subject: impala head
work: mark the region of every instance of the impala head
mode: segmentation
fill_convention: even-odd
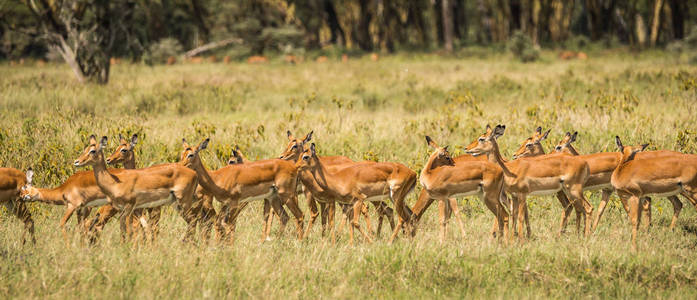
[[[431,155],[429,159],[433,159],[432,169],[439,166],[448,165],[453,165],[455,164],[448,150],[448,146],[443,147],[439,147],[429,136],[425,136],[426,140],[428,146],[434,149],[434,151]]]
[[[304,150],[304,145],[310,141],[312,137],[313,131],[309,132],[304,138],[300,139],[295,138],[289,130],[287,131],[288,143],[286,148],[282,153],[279,158],[286,160],[294,160],[298,158]]]
[[[206,149],[209,142],[211,138],[205,138],[199,145],[195,146],[190,146],[186,140],[187,139],[182,139],[182,144],[184,149],[180,156],[180,163],[188,167],[189,167],[194,163],[200,162],[199,151]]]
[[[228,165],[240,164],[244,163],[245,158],[244,157],[244,156],[239,149],[240,148],[236,145],[234,149],[232,150],[232,154],[228,161]]]
[[[636,146],[624,146],[621,141],[618,135],[614,138],[616,139],[616,143],[623,158],[623,162],[626,162],[632,160],[636,154],[637,153],[643,151],[647,148],[649,144],[644,144]]]
[[[300,170],[304,170],[318,167],[319,161],[317,157],[315,145],[313,142],[309,147],[304,147],[304,149],[300,155],[296,165]]]
[[[134,148],[138,141],[138,137],[137,134],[133,134],[130,141],[125,138],[119,134],[119,145],[113,154],[106,159],[106,163],[112,165],[123,163],[127,161],[134,161]]]
[[[108,138],[104,135],[98,143],[94,134],[89,137],[89,143],[83,152],[74,162],[74,166],[79,167],[87,165],[93,165],[99,161],[103,159],[103,149],[107,146]]]
[[[522,142],[520,148],[514,153],[513,158],[514,159],[525,157],[535,156],[545,154],[541,144],[543,140],[547,139],[550,129],[543,133],[541,127],[538,127],[535,131],[531,137],[529,137]]]
[[[479,136],[477,140],[465,148],[465,152],[474,156],[490,153],[496,149],[496,139],[504,134],[505,129],[505,125],[498,125],[493,129],[487,124],[486,132]]]
[[[29,168],[26,173],[26,179],[27,183],[20,189],[20,193],[19,195],[21,200],[24,201],[34,201],[38,198],[39,194],[39,193],[38,189],[33,186],[33,177],[34,173],[32,169],[33,168]]]
[[[557,152],[570,152],[570,148],[572,143],[575,142],[578,133],[576,132],[575,131],[572,135],[570,132],[566,132],[565,136],[563,138],[555,147],[554,151]]]

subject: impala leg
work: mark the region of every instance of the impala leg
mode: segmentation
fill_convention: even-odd
[[[26,244],[26,235],[29,234],[33,244],[36,244],[34,224],[33,220],[29,211],[25,203],[19,200],[10,200],[5,202],[4,204],[9,212],[10,212],[14,215],[20,220],[24,223],[24,230],[22,234],[21,240],[23,245]]]
[[[75,211],[76,207],[71,204],[68,204],[65,212],[63,216],[60,221],[60,224],[59,224],[65,244],[69,246],[69,243],[66,228],[65,226],[67,222]]]
[[[566,229],[568,225],[568,218],[574,208],[570,202],[565,192],[559,191],[556,196],[562,207],[562,216],[560,225],[559,234],[560,235],[566,232]],[[580,220],[577,220],[577,224],[580,224]]]
[[[640,198],[636,196],[632,195],[627,200],[629,208],[629,215],[632,226],[632,235],[631,239],[632,243],[632,249],[635,250],[637,249],[637,242],[636,244],[638,230],[640,225],[641,219],[642,208],[640,202]]]
[[[439,237],[439,241],[441,244],[444,242],[446,234],[447,219],[447,204],[444,199],[439,199],[438,201],[439,217],[440,233]]]
[[[281,217],[281,227],[279,230],[279,237],[282,236],[284,230],[286,225],[289,218],[285,212],[281,213],[282,208],[282,204],[281,200],[277,194],[276,196],[269,199],[270,204],[276,214]],[[270,232],[272,216],[267,214],[267,220],[266,225],[267,223],[266,229],[262,237],[262,242],[270,240],[269,236]]]
[[[411,234],[413,238],[416,233],[416,229],[421,217],[428,208],[436,199],[431,198],[426,189],[422,189],[420,193],[417,201],[414,205],[412,209],[414,213],[411,217],[409,221],[411,228]]]
[[[597,214],[593,223],[592,227],[592,231],[595,231],[603,214],[605,209],[613,190],[611,189],[602,189],[601,201],[600,202],[598,208]]]
[[[262,217],[263,217],[264,224],[262,232],[262,242],[264,241],[269,234],[273,216],[271,210],[271,205],[269,199],[264,199],[263,204],[263,213]]]
[[[674,212],[669,229],[674,230],[677,221],[682,208],[682,203],[678,198],[678,197],[674,195],[675,196],[669,196],[668,198],[669,200],[672,204],[674,211]]]
[[[362,228],[360,225],[359,220],[361,211],[363,210],[364,202],[361,198],[360,200],[356,201],[355,202],[353,208],[353,220],[351,228],[357,228],[367,241],[368,243],[372,243],[372,239],[368,233],[364,230]],[[353,235],[352,238],[353,240]]]
[[[524,207],[526,206],[526,195],[524,194],[519,194],[517,200],[514,204],[516,207],[515,211],[517,212],[517,220],[513,222],[515,223],[517,221],[516,225],[517,225],[518,234],[519,240],[524,241],[522,242],[526,241],[526,237],[522,234],[523,228],[523,223],[522,221],[525,217],[525,211]]]
[[[153,240],[156,238],[159,232],[159,224],[161,216],[161,213],[162,207],[153,207],[155,208],[151,208],[147,209],[150,228]]]
[[[464,225],[464,223],[461,217],[456,198],[449,198],[448,200],[453,213],[454,213],[454,217],[456,221],[458,224],[463,239],[466,237]]]
[[[316,219],[320,213],[320,211],[317,206],[317,201],[315,201],[312,197],[311,192],[307,191],[306,189],[304,193],[307,201],[307,205],[310,211],[310,219],[309,219],[307,227],[303,235],[303,239],[304,238],[308,236],[309,232],[313,226]],[[325,226],[324,221],[324,220],[322,220],[323,224],[322,223],[323,231]],[[322,210],[322,218],[325,218],[324,213]]]
[[[363,205],[361,209],[361,214],[363,217],[366,223],[366,227],[368,232],[372,232],[372,228],[368,211],[368,207],[367,205]]]
[[[327,207],[328,213],[327,217],[328,219],[328,224],[331,237],[332,246],[333,245],[334,245],[336,241],[336,235],[334,223],[336,205],[333,201],[328,204],[328,209]]]
[[[646,213],[647,221],[647,223],[646,221],[644,227],[648,232],[648,230],[652,223],[652,216],[651,205],[652,199],[649,197],[643,197],[641,203],[643,212]]]
[[[127,225],[131,215],[132,215],[133,209],[133,205],[131,204],[126,204],[124,208],[120,217],[120,226],[122,234],[122,240],[125,240],[124,241],[128,239],[128,234],[130,230],[128,225]]]
[[[591,222],[593,210],[592,205],[588,201],[583,194],[583,189],[582,184],[577,184],[572,186],[570,191],[576,210],[583,212],[584,226],[584,236],[589,236],[591,231]]]
[[[328,217],[329,211],[328,205],[324,202],[320,202],[321,222],[322,227],[321,236],[324,237],[326,233],[328,221]]]
[[[303,235],[304,229],[303,231],[304,221],[304,215],[301,209],[299,208],[297,200],[297,193],[294,191],[288,191],[288,192],[281,190],[279,193],[279,197],[282,197],[283,201],[289,209],[293,215],[296,221],[296,235],[299,241],[303,239]]]

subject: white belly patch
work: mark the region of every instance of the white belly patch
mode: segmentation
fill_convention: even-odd
[[[251,202],[260,200],[267,199],[274,197],[276,193],[276,189],[273,187],[272,186],[266,194],[264,194],[258,195],[245,198],[240,200],[240,202]]]

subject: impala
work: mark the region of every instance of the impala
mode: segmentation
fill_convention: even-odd
[[[576,157],[565,154],[550,154],[534,157],[522,158],[507,162],[502,159],[495,135],[503,135],[506,126],[499,125],[490,133],[486,133],[480,136],[475,145],[471,145],[466,149],[467,153],[477,155],[486,154],[489,161],[497,164],[502,168],[504,176],[504,189],[513,196],[513,223],[517,225],[519,233],[522,232],[522,222],[517,222],[519,218],[523,220],[525,213],[524,208],[528,195],[542,195],[555,194],[560,191],[564,192],[578,210],[583,210],[586,216],[584,231],[587,236],[590,232],[590,216],[592,212],[592,207],[585,198],[583,194],[583,185],[589,174],[587,163]],[[560,233],[566,224],[568,215],[564,209]],[[523,239],[522,234],[519,234],[519,238]]]
[[[106,163],[109,165],[123,164],[124,169],[136,169],[135,153],[134,149],[138,141],[138,135],[134,133],[129,141],[119,134],[119,145],[115,150],[113,154],[106,159]],[[101,232],[106,223],[119,211],[110,204],[107,204],[101,207],[100,207],[94,219],[89,226],[90,232],[93,228],[97,232]],[[155,207],[146,209],[153,232],[154,236],[158,232],[161,207]],[[134,227],[140,227],[137,220],[131,220],[135,222]],[[140,210],[137,214],[141,214]]]
[[[440,241],[444,242],[446,231],[446,215],[447,205],[446,200],[450,202],[450,206],[455,213],[463,238],[465,234],[456,201],[452,201],[457,197],[473,195],[477,195],[496,217],[499,237],[503,237],[508,225],[508,215],[500,201],[503,185],[503,174],[501,168],[491,162],[475,160],[455,164],[446,147],[439,147],[430,137],[426,136],[427,145],[434,149],[420,175],[420,182],[430,199],[437,199],[439,203],[439,211],[441,227],[440,236]]]
[[[20,192],[27,182],[26,181],[27,175],[32,176],[33,172],[30,167],[26,174],[19,170],[12,168],[0,168],[0,203],[6,207],[8,211],[14,215],[24,223],[24,230],[22,236],[22,244],[26,243],[26,235],[28,232],[33,243],[37,243],[34,234],[34,223],[30,213],[24,202],[20,201]]]
[[[416,173],[402,164],[386,162],[361,164],[357,164],[336,170],[332,170],[326,167],[316,154],[314,142],[309,148],[304,150],[298,162],[300,166],[300,177],[304,186],[310,190],[313,196],[323,199],[330,199],[339,203],[353,205],[353,214],[350,229],[350,243],[353,244],[353,234],[354,228],[358,229],[368,242],[373,240],[361,227],[358,221],[365,201],[375,201],[389,197],[392,201],[399,217],[398,223],[393,232],[389,242],[392,242],[403,225],[410,217],[410,213],[403,198],[413,189],[416,183]],[[332,241],[335,241],[335,234],[333,228],[333,219],[335,211],[335,205],[329,205],[329,224],[332,235]]]
[[[75,160],[74,165],[80,167],[88,165],[92,166],[97,185],[110,200],[112,205],[116,208],[124,211],[120,219],[122,231],[126,231],[126,218],[135,212],[137,217],[148,235],[152,236],[149,225],[143,216],[137,214],[136,209],[156,207],[175,202],[182,208],[182,215],[189,225],[185,236],[185,240],[189,238],[195,225],[195,221],[190,211],[197,182],[197,177],[195,172],[179,164],[163,164],[141,169],[114,172],[107,169],[103,151],[106,146],[108,139],[104,136],[99,143],[93,134],[89,140],[89,144],[80,156]]]
[[[638,228],[641,221],[642,210],[640,206],[641,199],[648,196],[674,196],[681,193],[693,202],[697,202],[697,156],[680,154],[668,155],[642,159],[635,159],[638,152],[642,151],[649,145],[633,146],[623,146],[620,138],[616,135],[616,143],[622,155],[619,163],[611,175],[611,183],[620,197],[628,203],[630,220],[632,224],[632,248],[636,250],[636,241]]]
[[[320,212],[322,213],[322,235],[324,235],[326,229],[328,209],[327,208],[327,203],[333,203],[333,201],[324,199],[317,199],[313,196],[311,191],[302,184],[302,192],[306,198],[308,207],[310,208],[310,219],[304,236],[307,236]],[[292,161],[297,161],[303,151],[306,144],[311,141],[313,131],[312,131],[300,139],[294,137],[290,131],[287,131],[288,143],[285,150],[280,156],[281,159]],[[356,164],[374,163],[372,162],[355,162],[349,158],[344,156],[321,156],[319,158],[324,165],[331,170],[336,170]],[[378,225],[376,234],[380,235],[384,217],[386,217],[390,223],[391,228],[395,229],[393,209],[386,205],[384,201],[372,201],[378,214]],[[362,212],[368,228],[370,231],[370,223],[366,208]],[[350,218],[352,213],[344,207],[345,217]],[[343,227],[345,218],[339,227]],[[317,207],[317,201],[320,205],[319,211]]]
[[[611,183],[611,177],[613,172],[621,160],[622,154],[618,152],[604,152],[582,155],[574,148],[572,144],[577,138],[577,131],[572,134],[568,131],[555,148],[555,151],[567,153],[578,156],[583,159],[589,164],[590,170],[590,175],[588,180],[584,186],[584,190],[602,190],[602,196],[601,201],[598,207],[598,211],[593,223],[592,229],[595,230],[602,216],[613,190]],[[654,157],[680,155],[681,153],[672,151],[661,150],[657,151],[643,151],[636,154],[634,159],[638,160],[649,159]],[[669,228],[674,229],[676,223],[683,205],[676,195],[667,196],[675,211]],[[647,226],[651,223],[651,211],[650,207],[651,199],[647,197],[646,199],[644,210],[647,214],[648,219]],[[621,197],[621,201],[624,209],[628,214],[629,210],[626,202]],[[684,195],[687,199],[691,201],[688,195]]]
[[[199,152],[207,148],[209,141],[208,137],[197,146],[189,148],[183,163],[195,171],[199,178],[199,183],[201,187],[211,194],[226,207],[226,211],[218,215],[217,222],[220,228],[229,227],[225,230],[233,234],[237,217],[242,209],[246,206],[245,202],[267,199],[271,199],[271,205],[277,214],[281,215],[280,210],[282,204],[286,204],[294,215],[296,219],[296,226],[298,239],[302,239],[303,227],[303,214],[297,204],[296,186],[297,172],[296,163],[278,159],[263,160],[244,164],[227,165],[215,171],[208,171],[200,160]],[[282,221],[282,234],[287,219]],[[267,239],[268,233],[264,231],[263,240]]]

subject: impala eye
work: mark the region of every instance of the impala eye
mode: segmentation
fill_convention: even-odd
[[[297,149],[297,145],[293,145],[292,148],[293,149]]]
[[[305,161],[309,160],[310,157],[308,156],[303,156],[303,160],[307,160]]]
[[[480,142],[484,142],[485,140],[485,138],[479,138],[478,141]]]
[[[90,150],[89,154],[93,154],[96,153],[96,150],[92,149],[94,150]]]

